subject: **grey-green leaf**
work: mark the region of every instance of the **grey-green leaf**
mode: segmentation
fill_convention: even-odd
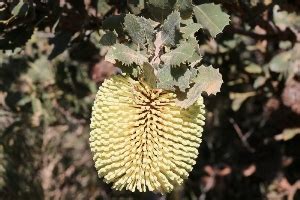
[[[125,15],[123,14],[119,15],[113,15],[106,18],[103,21],[102,25],[103,29],[108,29],[112,31],[116,31],[118,35],[122,35],[123,33],[123,24]]]
[[[116,63],[116,59],[117,60],[121,62],[125,65],[130,65],[134,63],[138,65],[142,65],[145,63],[143,62],[148,62],[148,58],[139,52],[136,51],[122,44],[117,44],[113,46],[112,46],[108,52],[105,57],[105,60],[112,63]]]
[[[111,46],[115,44],[116,44],[117,38],[116,34],[112,31],[109,31],[103,35],[100,40],[100,44],[104,45],[105,46]]]
[[[183,34],[183,36],[182,34],[183,38],[189,38],[190,36],[194,36],[194,35],[200,28],[204,28],[198,23],[190,23],[192,24],[188,24],[187,26],[181,28],[180,30]]]
[[[156,87],[167,90],[175,91],[175,86],[176,86],[181,90],[179,91],[185,92],[186,89],[189,88],[191,79],[194,75],[195,77],[196,70],[194,69],[188,70],[190,69],[184,68],[171,68],[170,66],[166,65],[159,69],[157,74],[158,80],[159,81]]]
[[[174,5],[176,2],[176,0],[149,0],[147,3],[147,8],[153,20],[160,22],[163,22],[168,15],[174,10]]]
[[[193,7],[192,0],[177,0],[176,5],[175,3],[176,8],[180,11],[181,17],[184,19],[190,18],[193,12]]]
[[[288,51],[286,51],[276,55],[276,56],[273,57],[269,64],[269,67],[272,72],[281,73],[286,73],[287,71],[287,66],[289,66],[290,61],[292,57],[292,50]]]
[[[133,42],[142,46],[146,45],[144,44],[148,44],[153,47],[154,29],[155,24],[153,20],[142,18],[144,17],[138,17],[134,15],[130,14],[127,14],[125,18],[124,23],[125,28],[130,36]]]
[[[195,84],[201,84],[197,86],[202,86],[198,88],[205,92],[209,95],[212,94],[216,95],[217,92],[220,92],[220,89],[223,82],[222,77],[222,76],[219,71],[219,69],[216,69],[211,66],[205,67],[207,66],[202,65],[197,68],[198,72],[197,76],[194,80]]]
[[[155,47],[155,58],[158,58],[160,50],[164,45],[167,46],[175,46],[176,40],[176,35],[179,31],[180,23],[181,19],[180,15],[178,11],[175,11],[171,14],[170,14],[164,22],[160,31],[156,34],[156,38],[154,43]]]
[[[144,79],[148,84],[149,85],[153,88],[156,88],[157,84],[157,79],[155,73],[155,68],[151,65],[149,63],[145,62],[143,66],[143,77]]]
[[[178,100],[176,101],[177,105],[183,108],[186,108],[192,105],[201,96],[202,92],[206,92],[208,95],[213,94],[215,94],[220,91],[221,86],[223,82],[221,74],[220,74],[218,69],[215,69],[211,66],[207,67],[203,65],[198,68],[198,74],[196,78],[194,78],[194,83],[193,87],[188,90],[186,99],[182,100]]]
[[[188,43],[183,43],[185,44],[181,44],[180,46],[173,50],[161,56],[161,60],[167,65],[175,66],[179,66],[182,62],[183,63],[193,56],[195,49],[192,45]]]
[[[178,11],[174,11],[174,12],[170,14],[164,22],[162,26],[161,34],[162,42],[163,40],[162,44],[164,44],[168,46],[174,46],[175,44],[176,31],[178,31],[179,30],[181,18],[179,13]]]
[[[223,31],[224,27],[229,24],[230,20],[229,17],[230,17],[227,13],[223,12],[220,5],[217,5],[213,3],[207,3],[209,4],[204,4],[197,6],[196,5],[193,9],[198,23],[200,24],[209,31],[212,36],[214,37]]]
[[[165,9],[170,7],[170,0],[149,0],[148,3],[153,6],[158,7],[162,8],[160,9]]]

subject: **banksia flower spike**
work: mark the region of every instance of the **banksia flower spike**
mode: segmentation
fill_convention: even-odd
[[[202,128],[204,124],[204,106],[202,97],[195,103],[187,109],[182,109],[175,104],[176,95],[171,92],[164,91],[160,89],[151,89],[146,83],[134,80],[127,76],[117,75],[105,81],[104,82],[97,93],[93,108],[91,122],[90,145],[98,175],[103,178],[108,183],[113,182],[113,188],[120,190],[124,189],[132,191],[137,190],[141,192],[150,191],[154,191],[163,193],[171,191],[175,186],[183,183],[183,179],[187,178],[194,164],[198,154],[198,148],[201,142]]]

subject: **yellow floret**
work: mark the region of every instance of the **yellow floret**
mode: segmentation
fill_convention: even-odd
[[[204,124],[204,106],[202,97],[195,103],[187,109],[183,109],[175,105],[176,94],[158,89],[152,89],[145,83],[134,80],[127,76],[117,75],[105,81],[100,88],[96,96],[93,108],[91,120],[90,146],[99,176],[104,178],[107,183],[113,182],[113,188],[120,190],[124,189],[132,191],[137,190],[141,192],[154,191],[163,193],[171,191],[174,187],[183,183],[183,179],[186,179],[194,164],[198,153],[198,148],[201,142],[202,127]]]

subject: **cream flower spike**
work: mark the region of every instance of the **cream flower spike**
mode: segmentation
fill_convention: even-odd
[[[120,190],[125,189],[133,192],[137,190],[141,192],[152,191],[163,193],[172,191],[174,187],[183,183],[183,179],[187,178],[194,164],[198,154],[198,148],[201,142],[202,128],[204,124],[204,106],[202,97],[195,103],[187,109],[182,109],[175,104],[175,94],[158,89],[152,89],[145,83],[134,80],[127,76],[117,75],[103,82],[97,93],[92,112],[91,122],[90,145],[93,154],[93,158],[99,177],[104,177],[105,182],[109,183],[113,182],[113,188]]]

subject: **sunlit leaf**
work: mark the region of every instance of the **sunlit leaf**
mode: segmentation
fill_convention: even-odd
[[[283,132],[275,136],[276,141],[277,140],[281,140],[286,141],[293,139],[296,135],[300,134],[300,128],[286,128],[288,129],[284,129]]]
[[[182,36],[185,38],[187,38],[191,36],[195,36],[193,35],[201,28],[203,27],[198,23],[190,23],[192,24],[188,24],[187,26],[181,28],[180,30],[183,34]]]
[[[251,92],[239,93],[235,93],[231,92],[229,95],[230,99],[234,100],[233,101],[231,107],[233,111],[238,111],[243,103],[250,97],[255,96],[256,94],[256,92]]]
[[[248,73],[253,74],[258,74],[262,73],[262,67],[253,63],[245,67],[245,71]]]
[[[23,1],[24,0],[20,0],[18,4],[14,7],[12,11],[11,10],[12,15],[21,17],[22,16],[26,16],[29,9],[29,5],[28,3]]]
[[[185,44],[181,44],[180,46],[173,50],[161,56],[161,60],[167,65],[175,66],[179,66],[182,62],[183,63],[193,56],[194,51],[195,51],[194,47],[191,44],[187,43],[183,43]]]
[[[292,51],[287,51],[276,55],[276,56],[273,57],[269,64],[269,67],[271,71],[279,73],[283,73],[286,72],[292,55],[291,52]]]
[[[214,3],[210,3],[208,4],[204,4],[197,6],[196,5],[193,9],[198,23],[209,31],[212,36],[215,37],[220,33],[222,32],[225,26],[229,24],[230,20],[228,14],[223,11],[222,10],[220,5],[212,4]]]
[[[162,28],[160,32],[160,40],[158,43],[162,45],[170,46],[174,46],[175,44],[176,31],[179,30],[180,23],[181,19],[179,12],[175,11],[171,14],[170,14],[164,22],[162,26]]]
[[[276,5],[273,10],[274,20],[275,24],[282,29],[291,28],[299,29],[300,27],[300,16],[295,12],[290,13],[284,10],[280,11],[280,9],[278,5]]]
[[[140,65],[141,65],[145,64],[143,63],[148,61],[147,57],[136,51],[122,44],[117,44],[113,46],[112,46],[108,52],[105,57],[105,60],[110,62],[112,63],[116,63],[116,59],[126,65],[130,65],[134,63]]]
[[[213,94],[215,94],[220,91],[221,86],[223,82],[222,77],[222,76],[219,72],[219,70],[212,67],[213,66],[206,67],[203,65],[199,67],[198,68],[198,73],[197,77],[193,79],[194,83],[193,87],[192,87],[188,90],[186,99],[177,101],[177,105],[182,106],[180,107],[186,108],[190,106],[201,96],[202,92],[206,92],[208,95]]]

